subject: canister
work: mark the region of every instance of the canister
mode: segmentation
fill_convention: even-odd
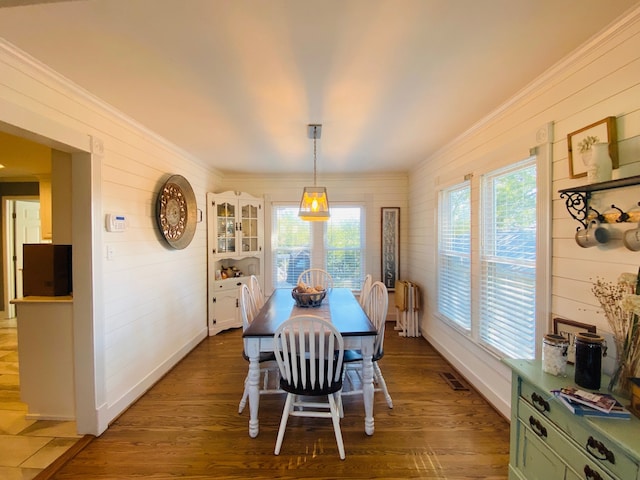
[[[543,337],[542,354],[542,368],[544,372],[554,375],[561,376],[566,374],[567,358],[567,354],[569,343],[567,338],[561,335],[555,334],[548,334]]]
[[[603,337],[594,333],[585,332],[575,334],[575,383],[580,386],[587,389],[598,390],[601,385],[601,373],[602,357],[606,356],[607,345]]]

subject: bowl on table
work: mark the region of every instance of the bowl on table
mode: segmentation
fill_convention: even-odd
[[[326,295],[326,290],[317,290],[310,292],[299,289],[299,287],[295,287],[292,291],[292,295],[298,307],[319,307]]]

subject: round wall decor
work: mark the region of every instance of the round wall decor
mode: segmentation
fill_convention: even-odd
[[[157,197],[156,210],[157,223],[161,233],[170,246],[176,249],[183,249],[189,245],[195,233],[197,206],[193,190],[187,179],[180,175],[172,175],[162,187]]]

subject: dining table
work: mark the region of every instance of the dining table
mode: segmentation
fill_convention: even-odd
[[[365,415],[364,428],[367,435],[373,435],[374,428],[373,406],[374,402],[373,367],[372,358],[377,330],[349,288],[330,288],[319,307],[298,307],[292,295],[292,290],[287,288],[275,289],[243,334],[249,359],[248,387],[249,411],[250,409],[249,434],[253,439],[259,434],[259,422],[258,417],[260,393],[260,366],[259,361],[261,352],[274,352],[274,334],[279,325],[292,316],[303,315],[317,315],[332,323],[343,337],[345,349],[354,349],[361,350],[363,359],[362,390]]]

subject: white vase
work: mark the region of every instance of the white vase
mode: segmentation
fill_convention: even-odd
[[[612,176],[612,162],[609,155],[608,144],[603,142],[593,144],[590,150],[583,154],[583,160],[586,166],[588,182],[591,183],[597,183],[611,180]]]

